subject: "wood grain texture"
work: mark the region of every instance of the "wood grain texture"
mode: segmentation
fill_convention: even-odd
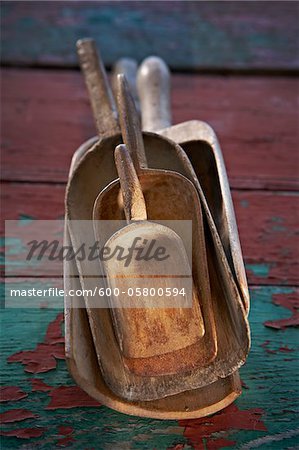
[[[74,47],[77,38],[94,37],[100,46],[106,64],[111,65],[119,58],[125,56],[140,60],[151,54],[155,54],[165,59],[172,69],[200,70],[249,69],[284,69],[289,70],[298,69],[297,35],[298,3],[286,1],[282,2],[268,1],[252,2],[248,1],[238,2],[181,1],[169,3],[164,1],[156,2],[111,2],[106,1],[100,2],[24,2],[3,2],[2,22],[3,38],[2,61],[11,64],[74,66],[77,62]]]
[[[247,276],[251,284],[275,284],[298,285],[298,238],[295,212],[298,207],[298,200],[299,196],[294,193],[277,192],[275,193],[259,191],[232,191],[233,197],[242,248],[247,270]],[[4,219],[16,219],[29,216],[38,219],[63,219],[64,207],[64,186],[52,184],[4,183],[2,187],[3,215]]]
[[[219,138],[227,167],[230,183],[233,188],[291,190],[297,189],[299,185],[297,176],[298,156],[297,148],[298,138],[296,95],[298,84],[296,79],[262,77],[264,78],[179,75],[173,77],[173,99],[174,123],[195,119],[205,120],[213,126]],[[66,182],[71,157],[76,148],[87,139],[96,134],[91,113],[83,78],[79,73],[70,71],[24,70],[7,69],[2,71],[2,149],[3,177],[7,180]]]
[[[180,421],[164,421],[131,417],[117,413],[103,406],[99,406],[76,388],[69,375],[64,361],[57,361],[57,367],[44,373],[26,374],[23,365],[18,362],[6,362],[13,353],[28,350],[35,352],[38,344],[49,342],[50,329],[52,346],[61,335],[59,311],[50,309],[17,309],[1,311],[2,329],[1,338],[1,347],[2,381],[4,385],[14,385],[20,387],[28,396],[19,400],[13,400],[3,405],[3,412],[15,409],[25,409],[39,416],[22,422],[3,425],[2,433],[7,435],[2,440],[3,448],[15,449],[24,446],[46,449],[52,449],[66,444],[68,437],[70,448],[134,448],[138,449],[153,448],[164,450],[168,449],[237,448],[257,448],[275,450],[295,447],[298,439],[298,427],[296,421],[296,400],[295,393],[297,381],[298,356],[296,330],[291,328],[281,331],[274,330],[264,326],[262,322],[288,316],[289,312],[283,306],[275,306],[274,301],[277,296],[284,298],[285,303],[290,296],[298,296],[298,290],[290,287],[252,287],[251,292],[252,304],[250,318],[252,329],[252,349],[247,364],[240,370],[244,388],[242,396],[233,405],[209,418]],[[26,437],[31,437],[31,441],[25,441]]]

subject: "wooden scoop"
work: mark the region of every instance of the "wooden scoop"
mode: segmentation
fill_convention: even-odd
[[[175,351],[199,342],[204,333],[204,325],[199,305],[196,297],[192,306],[192,281],[186,289],[186,278],[192,279],[192,273],[184,245],[180,237],[171,229],[163,225],[148,221],[145,202],[141,187],[131,158],[125,145],[119,145],[115,151],[115,160],[123,198],[124,210],[128,225],[115,233],[105,245],[113,253],[116,248],[130,248],[134,241],[154,243],[156,248],[165,249],[167,254],[166,258],[160,261],[156,259],[150,260],[132,260],[127,268],[124,260],[114,258],[103,263],[109,286],[113,293],[118,288],[122,295],[111,300],[111,309],[120,347],[125,357],[130,358],[142,358],[155,356]],[[165,302],[169,306],[163,308],[167,288],[174,296],[174,292],[182,292],[180,299],[180,307],[169,308],[171,304],[176,305],[176,300],[179,296]],[[144,296],[142,293],[146,276],[150,276],[153,294]],[[139,288],[139,295],[129,296],[128,292]],[[183,275],[174,275],[178,273]]]
[[[155,57],[148,57],[140,65],[137,76],[137,82],[142,111],[142,126],[144,131],[155,131],[174,140],[181,145],[191,162],[183,161],[186,176],[193,181],[198,191],[207,220],[213,241],[220,263],[218,269],[223,272],[223,276],[235,283],[239,291],[238,295],[243,302],[247,314],[249,309],[249,294],[241,249],[233,206],[224,162],[220,146],[214,131],[207,123],[195,120],[171,126],[170,97],[170,76],[168,68],[162,59]]]

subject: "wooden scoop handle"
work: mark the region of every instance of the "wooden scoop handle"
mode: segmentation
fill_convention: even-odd
[[[141,105],[142,125],[142,129],[145,131],[157,131],[171,126],[170,81],[170,73],[167,65],[160,57],[152,56],[145,59],[139,67],[137,75],[137,87]]]
[[[117,78],[117,99],[120,124],[123,140],[127,147],[133,161],[136,172],[139,174],[142,169],[147,167],[147,163],[144,146],[140,121],[125,75],[119,74]]]
[[[82,39],[77,41],[77,52],[79,59],[81,69],[84,76],[85,82],[88,92],[93,112],[98,135],[101,138],[120,133],[117,110],[114,98],[108,82],[107,75],[101,58],[97,51],[95,41],[92,39]]]
[[[129,152],[124,144],[119,144],[115,150],[115,161],[118,174],[120,181],[121,190],[123,198],[125,215],[128,222],[134,220],[147,220],[147,215],[145,201],[138,177],[136,172]]]
[[[117,88],[118,83],[117,78],[119,74],[124,74],[127,80],[129,87],[131,93],[137,110],[140,115],[140,107],[139,100],[137,92],[136,80],[137,74],[137,67],[138,69],[137,61],[131,58],[121,58],[113,65],[112,74],[112,78],[111,82],[112,86],[112,90],[116,98],[118,86]]]

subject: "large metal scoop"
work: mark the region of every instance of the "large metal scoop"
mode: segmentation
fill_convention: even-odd
[[[90,209],[92,208],[93,200],[87,198],[95,198],[100,186],[107,183],[107,178],[113,179],[117,177],[113,172],[113,157],[110,165],[110,161],[112,150],[110,155],[103,155],[98,151],[100,144],[98,144],[83,158],[81,163],[70,178],[68,188],[68,192],[72,192],[74,200],[74,209],[69,216],[82,219],[91,217]],[[159,152],[155,152],[155,146],[150,146],[153,150],[148,155],[148,161],[153,160],[152,166],[158,163],[158,167],[167,167],[168,163],[172,164],[178,171],[181,167],[174,158],[173,150],[167,151],[174,148],[167,144],[167,140],[164,140],[164,144],[158,148]],[[105,347],[107,339],[105,339],[106,334],[99,331],[99,338],[102,337],[103,347]],[[145,135],[148,142],[151,140],[154,144],[154,137],[149,134]],[[224,316],[224,322],[229,324],[231,320],[225,320],[225,315],[219,314],[220,321]],[[107,361],[111,362],[110,351],[106,352]],[[233,371],[238,365],[232,364],[230,368]],[[219,290],[221,297],[222,295],[221,286]],[[82,193],[84,193],[84,202],[82,200]],[[231,324],[228,328],[228,336],[230,331],[229,330]],[[205,383],[207,378],[203,378]],[[68,206],[72,205],[71,201]],[[85,200],[88,199],[86,205]],[[225,376],[223,372],[221,376]],[[233,336],[234,332],[230,334]],[[246,346],[246,338],[245,343]]]
[[[157,57],[150,57],[145,59],[139,68],[137,78],[137,82],[142,112],[142,125],[144,131],[154,131],[175,141],[183,148],[191,162],[188,168],[185,162],[186,172],[193,181],[198,190],[215,246],[217,254],[222,255],[222,263],[219,270],[228,269],[238,287],[247,313],[249,309],[249,294],[237,227],[225,166],[220,146],[214,131],[207,123],[195,120],[171,126],[170,94],[170,76],[169,71],[164,61]],[[226,267],[225,258],[230,266]]]
[[[177,419],[201,417],[214,413],[230,404],[241,392],[240,380],[237,371],[226,378],[222,378],[207,386],[168,397],[160,400],[140,402],[130,402],[115,395],[107,386],[103,379],[97,359],[89,326],[87,314],[85,308],[73,308],[70,297],[65,297],[66,358],[70,372],[77,384],[89,394],[103,404],[124,413],[148,417],[167,419]],[[65,288],[77,291],[82,289],[75,263],[66,261],[65,274]],[[72,173],[79,163],[82,157],[92,146],[95,141],[94,137],[82,145],[76,152],[72,160],[69,177],[72,178]],[[71,244],[67,227],[66,226],[65,245],[69,246]],[[84,305],[84,299],[81,295],[75,298],[77,304]],[[104,355],[109,361],[110,346]],[[68,277],[68,271],[77,276]],[[103,335],[103,342],[105,347],[105,335]],[[69,265],[73,266],[68,270]]]

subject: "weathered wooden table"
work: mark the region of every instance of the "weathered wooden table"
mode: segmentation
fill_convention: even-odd
[[[205,120],[215,128],[221,142],[230,180],[251,292],[252,349],[247,364],[241,371],[244,388],[242,396],[227,409],[209,418],[177,422],[142,419],[119,414],[97,404],[75,386],[66,369],[63,349],[62,312],[50,308],[2,310],[1,354],[2,366],[2,448],[47,449],[66,447],[77,449],[207,449],[234,448],[291,449],[298,444],[296,384],[298,380],[297,338],[295,327],[298,323],[298,234],[296,230],[296,209],[298,205],[298,111],[296,101],[298,83],[294,76],[298,70],[297,24],[299,3],[293,2],[121,2],[26,2],[2,2],[2,61],[6,66],[2,71],[2,192],[4,219],[55,219],[64,217],[63,197],[69,164],[73,151],[95,132],[82,76],[77,69],[74,43],[78,37],[91,36],[97,38],[108,66],[121,56],[134,56],[140,60],[151,53],[165,58],[175,73],[173,77],[173,107],[175,123],[191,119]]]

